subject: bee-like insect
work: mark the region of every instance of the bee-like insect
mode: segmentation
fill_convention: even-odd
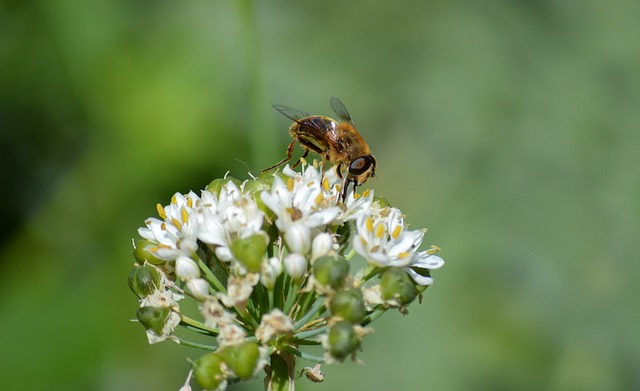
[[[312,151],[320,155],[325,160],[337,165],[337,172],[339,177],[344,180],[343,187],[342,200],[346,199],[348,186],[353,183],[355,187],[364,184],[370,177],[375,176],[376,161],[363,137],[357,131],[345,106],[339,99],[332,97],[330,101],[330,105],[340,121],[321,115],[310,115],[304,112],[282,105],[272,105],[276,110],[294,122],[290,127],[289,132],[293,139],[287,149],[285,158],[276,164],[262,171],[267,171],[280,166],[290,161],[296,141],[305,149],[303,159]],[[346,165],[346,176],[343,176],[342,170]]]

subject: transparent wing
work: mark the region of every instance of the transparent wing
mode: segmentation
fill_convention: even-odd
[[[345,122],[352,124],[352,120],[345,106],[338,98],[334,97],[333,96],[330,100],[330,105],[333,111],[335,112],[339,119]]]
[[[304,112],[284,105],[275,104],[271,106],[285,116],[295,122],[299,122],[300,119],[311,116],[309,114]]]

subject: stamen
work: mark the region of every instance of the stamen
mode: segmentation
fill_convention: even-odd
[[[166,219],[166,215],[164,209],[164,208],[159,202],[156,206],[157,211],[160,217],[164,219]]]
[[[371,217],[367,217],[366,222],[366,228],[369,233],[373,232],[373,219]]]
[[[376,237],[378,238],[382,238],[385,232],[385,228],[384,225],[380,224],[379,224],[376,229]]]
[[[182,223],[188,223],[189,219],[189,215],[186,209],[184,208],[182,208],[181,211],[181,215]]]
[[[172,217],[171,221],[173,225],[177,228],[178,228],[178,230],[182,231],[182,224],[177,219],[173,218]]]
[[[330,185],[328,179],[325,177],[322,182],[322,187],[326,192],[330,191]]]
[[[402,231],[402,229],[400,225],[399,225],[395,227],[395,228],[391,234],[391,236],[393,239],[397,239],[400,235]]]
[[[289,191],[293,191],[294,183],[293,178],[289,178],[287,182],[287,187]]]

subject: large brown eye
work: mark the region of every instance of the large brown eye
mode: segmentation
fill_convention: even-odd
[[[358,176],[363,174],[369,170],[375,164],[372,157],[369,155],[354,159],[349,166],[348,171],[350,175],[354,176]]]

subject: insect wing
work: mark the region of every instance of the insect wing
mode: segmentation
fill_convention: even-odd
[[[334,97],[333,96],[330,100],[330,105],[334,112],[335,112],[339,119],[343,121],[353,125],[352,120],[345,106],[338,98]]]
[[[275,104],[271,106],[285,116],[295,122],[299,122],[300,119],[307,117],[309,117],[309,114],[293,108],[283,105]]]

